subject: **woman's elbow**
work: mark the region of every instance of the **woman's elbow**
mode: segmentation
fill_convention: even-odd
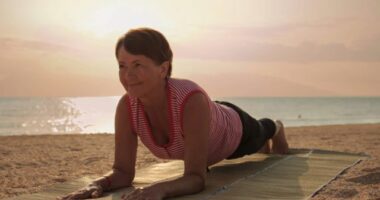
[[[206,183],[205,177],[198,175],[192,175],[193,179],[193,184],[194,192],[197,193],[203,191],[205,189]]]

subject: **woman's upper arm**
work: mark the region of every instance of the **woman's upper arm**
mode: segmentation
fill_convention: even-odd
[[[127,101],[128,97],[125,94],[120,100],[117,106],[115,118],[115,158],[113,168],[118,170],[123,173],[131,177],[133,181],[135,172],[135,168],[137,149],[137,136],[133,133],[132,128],[132,124],[130,124],[129,117],[128,103]]]
[[[210,126],[210,111],[207,97],[202,93],[196,93],[191,96],[187,101],[184,108],[183,127],[185,142],[185,175],[189,174],[193,175],[197,175],[201,177],[204,181],[206,173],[207,163],[208,138],[209,134]]]

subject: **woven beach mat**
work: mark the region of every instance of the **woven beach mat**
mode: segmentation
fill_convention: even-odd
[[[307,199],[311,197],[327,184],[334,179],[345,170],[368,157],[364,155],[321,150],[301,149],[292,149],[288,155],[256,154],[233,160],[225,160],[211,167],[207,175],[205,190],[195,195],[189,195],[171,199],[197,199],[220,200],[229,200],[234,199],[238,200],[259,199]],[[173,179],[183,174],[183,161],[172,161],[165,163],[156,164],[143,169],[137,170],[136,177],[134,181],[134,187],[140,187],[148,185],[158,181],[169,179]],[[84,177],[77,180],[56,184],[39,193],[17,196],[7,200],[24,199],[22,200],[52,199],[74,191],[90,183],[92,179],[89,177]],[[120,199],[123,194],[131,192],[134,188],[124,188],[106,194],[98,200],[111,200]]]

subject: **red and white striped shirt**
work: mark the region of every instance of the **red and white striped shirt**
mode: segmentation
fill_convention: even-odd
[[[129,117],[133,132],[137,134],[144,145],[157,157],[165,159],[177,159],[184,160],[184,154],[183,117],[185,104],[191,95],[199,92],[203,94],[207,97],[211,114],[210,130],[209,134],[208,151],[208,166],[216,163],[230,156],[237,148],[240,142],[242,134],[242,125],[238,113],[234,110],[226,106],[213,102],[202,88],[190,80],[169,78],[167,82],[166,91],[167,91],[169,124],[169,142],[164,145],[159,145],[155,142],[149,122],[145,113],[143,104],[137,98],[129,96],[128,99]]]

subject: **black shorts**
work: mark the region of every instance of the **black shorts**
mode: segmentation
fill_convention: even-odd
[[[258,120],[252,117],[247,113],[237,106],[231,103],[223,101],[215,101],[216,103],[224,105],[233,109],[237,112],[241,120],[242,124],[242,135],[240,143],[236,150],[226,159],[232,159],[255,153],[266,143],[268,139],[272,138],[276,130],[276,126],[273,120],[265,118]]]

